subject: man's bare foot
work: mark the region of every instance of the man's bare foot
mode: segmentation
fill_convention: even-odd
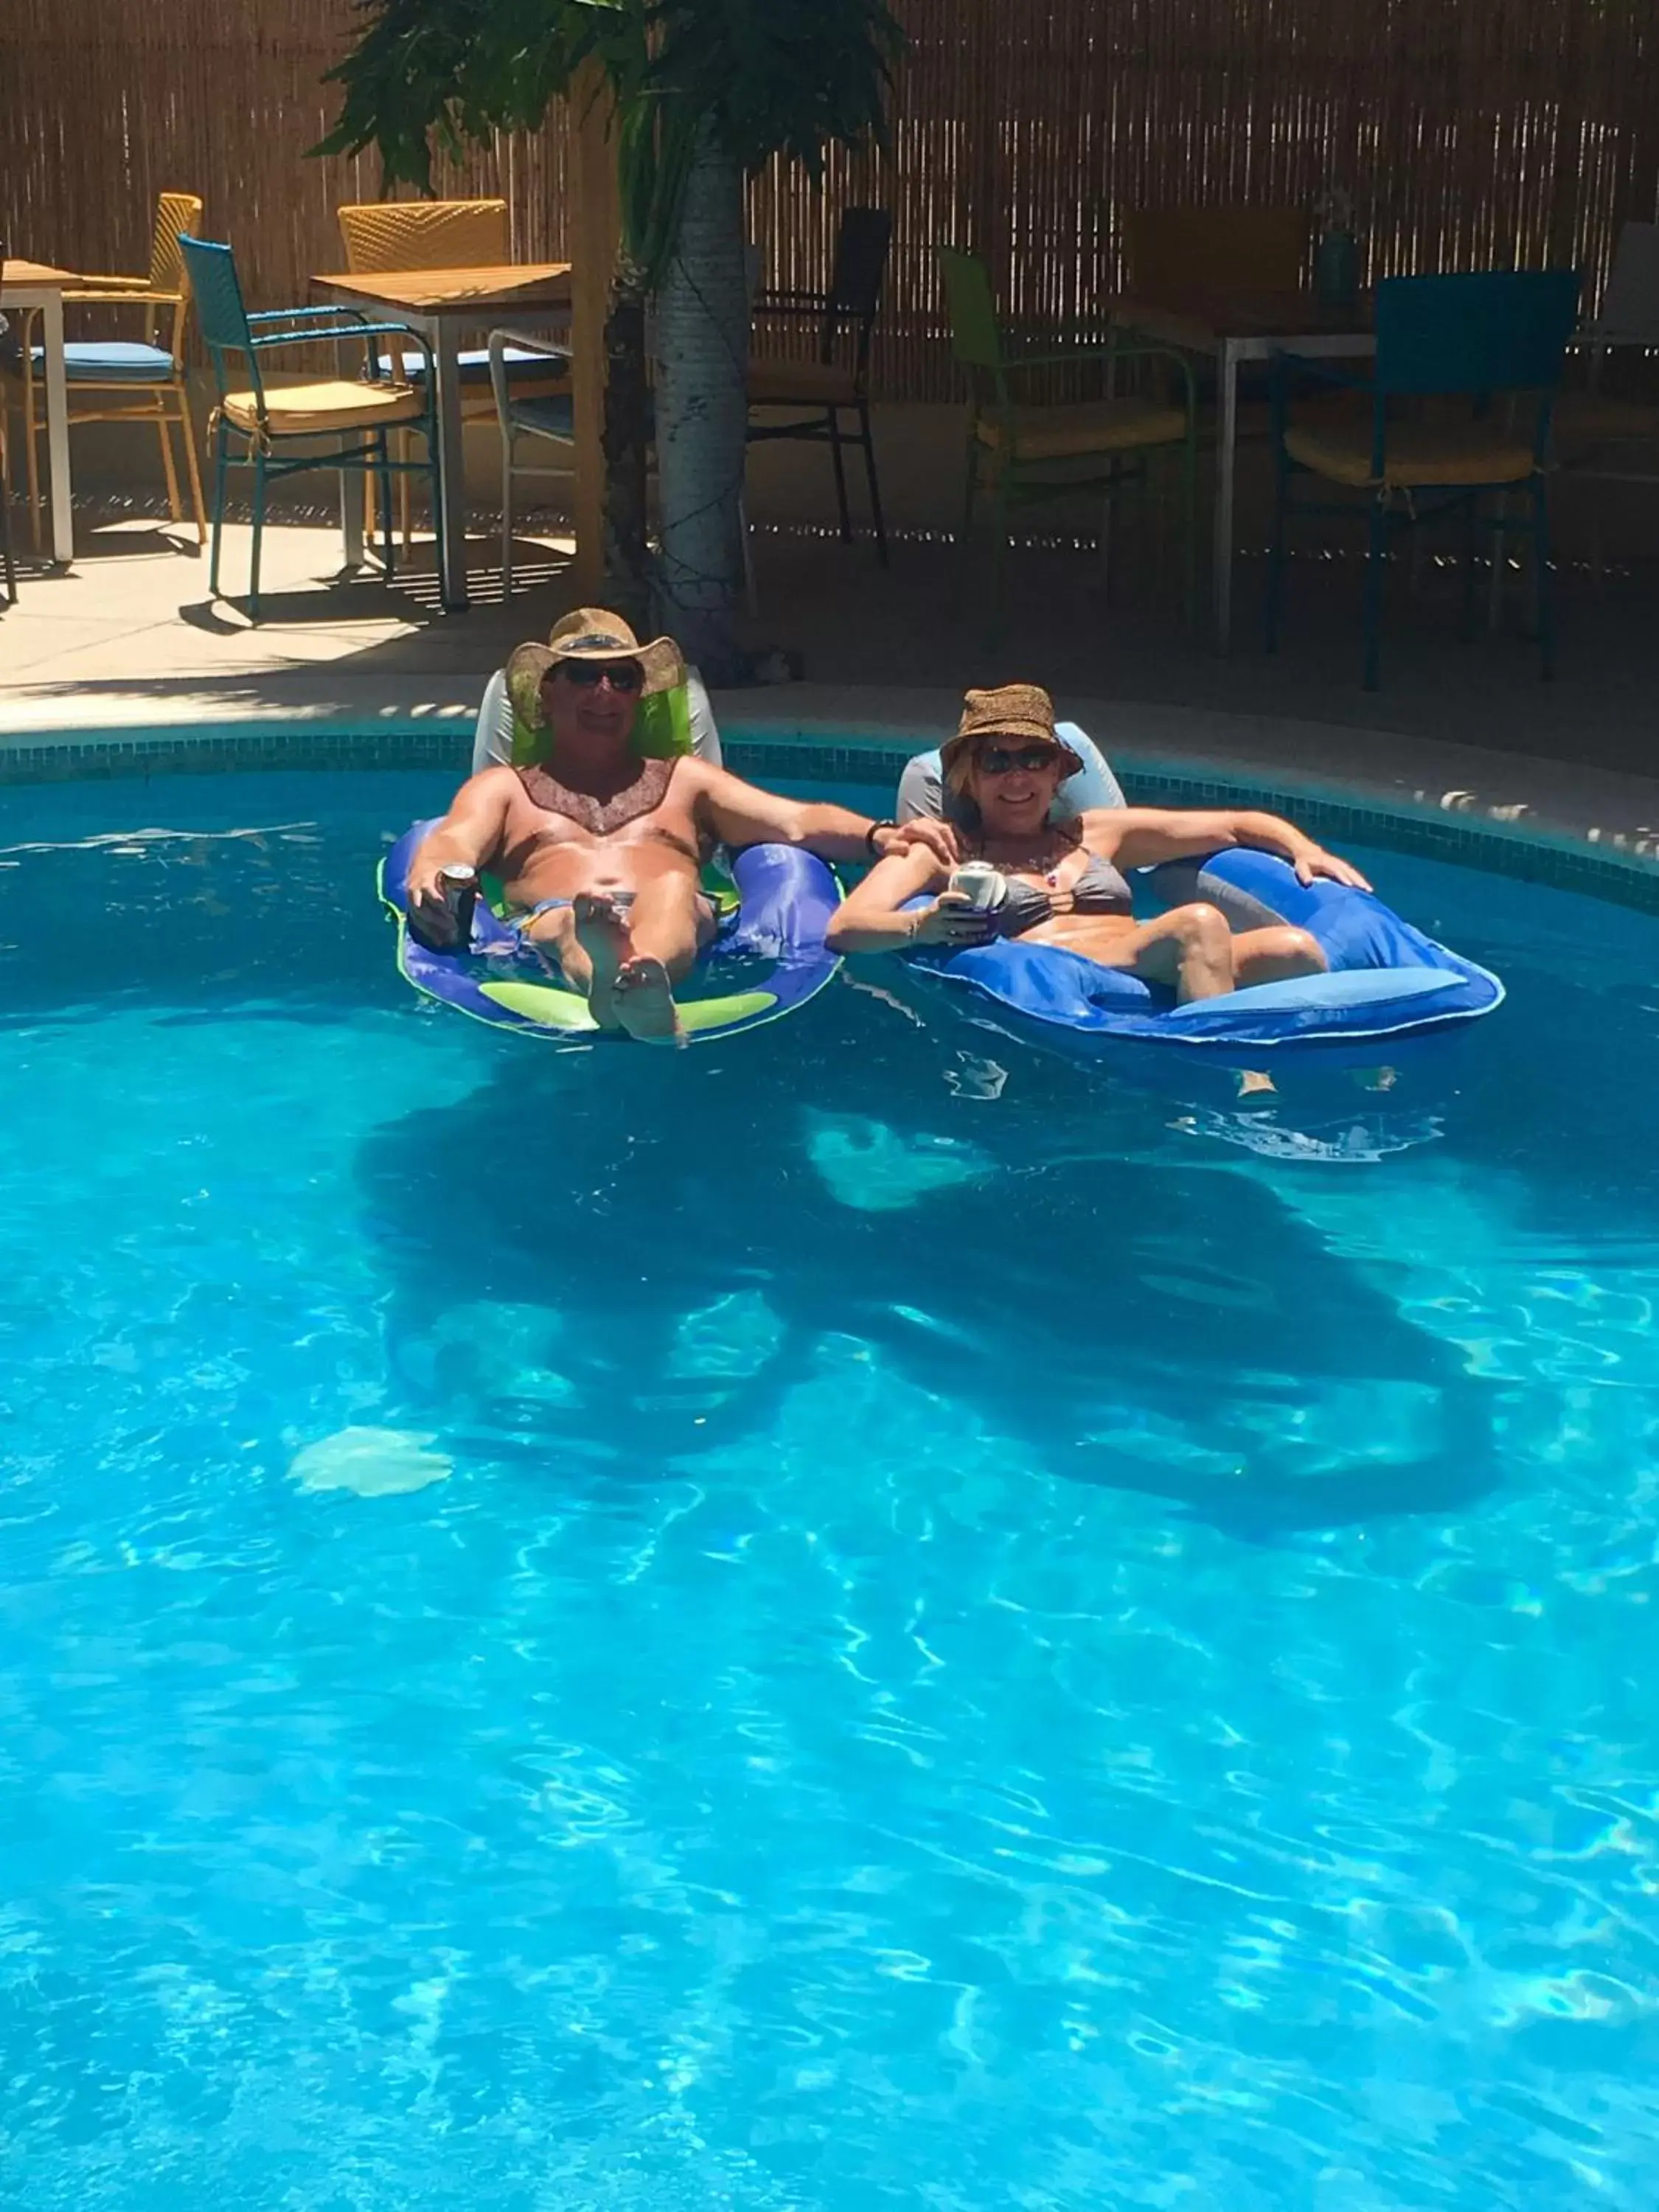
[[[627,959],[615,976],[614,1001],[622,1026],[636,1040],[680,1046],[686,1042],[666,969],[659,959],[637,954]]]
[[[622,1024],[617,1003],[617,982],[623,966],[632,957],[632,945],[625,915],[615,899],[606,893],[582,892],[572,900],[573,932],[592,969],[588,995],[589,1010],[598,1025],[612,1030]]]

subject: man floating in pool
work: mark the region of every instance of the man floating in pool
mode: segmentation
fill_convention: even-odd
[[[875,823],[836,805],[780,799],[696,757],[642,758],[633,741],[641,697],[677,688],[684,676],[678,648],[666,637],[642,645],[617,615],[580,608],[556,625],[546,647],[526,644],[514,653],[507,672],[515,714],[532,730],[548,733],[544,758],[535,766],[492,766],[471,778],[414,857],[407,876],[410,916],[422,936],[438,945],[454,942],[456,926],[440,884],[440,871],[458,864],[497,873],[509,901],[527,913],[523,933],[552,956],[599,1026],[656,1043],[682,1040],[673,991],[714,933],[717,917],[700,884],[701,865],[715,843],[799,845],[828,860],[878,859],[923,844],[948,867],[955,848],[951,830],[937,822]]]

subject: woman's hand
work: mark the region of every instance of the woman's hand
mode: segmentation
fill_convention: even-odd
[[[1316,845],[1306,843],[1298,851],[1292,862],[1298,880],[1304,885],[1310,884],[1316,877],[1327,878],[1344,885],[1369,892],[1372,887],[1368,879],[1350,863]]]
[[[985,942],[991,933],[985,915],[973,907],[964,893],[946,890],[923,907],[909,909],[905,917],[911,928],[908,942],[916,945],[933,945],[951,950]]]

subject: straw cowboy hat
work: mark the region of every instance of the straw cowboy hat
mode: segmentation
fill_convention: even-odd
[[[642,696],[675,690],[685,681],[685,666],[678,647],[666,635],[641,645],[627,623],[612,611],[589,607],[574,610],[556,623],[545,646],[526,641],[515,648],[506,665],[509,695],[519,719],[532,729],[544,729],[547,724],[539,691],[546,673],[565,661],[599,662],[632,660],[643,670]]]
[[[1062,761],[1066,777],[1080,772],[1085,765],[1080,756],[1056,733],[1053,702],[1046,690],[1034,684],[1015,684],[988,690],[967,690],[957,732],[941,748],[941,763],[945,780],[956,781],[964,775],[981,742],[996,738],[1051,747]]]

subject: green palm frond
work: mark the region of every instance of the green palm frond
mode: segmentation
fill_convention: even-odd
[[[906,47],[903,33],[884,0],[355,0],[362,28],[350,52],[325,79],[343,88],[339,120],[313,152],[355,155],[372,145],[380,152],[387,185],[402,181],[429,192],[434,147],[453,155],[503,130],[536,130],[588,60],[599,61],[614,100],[624,252],[649,288],[659,276],[672,246],[684,184],[702,122],[711,122],[718,144],[752,175],[779,153],[799,161],[817,182],[827,146],[881,137],[890,73]]]

